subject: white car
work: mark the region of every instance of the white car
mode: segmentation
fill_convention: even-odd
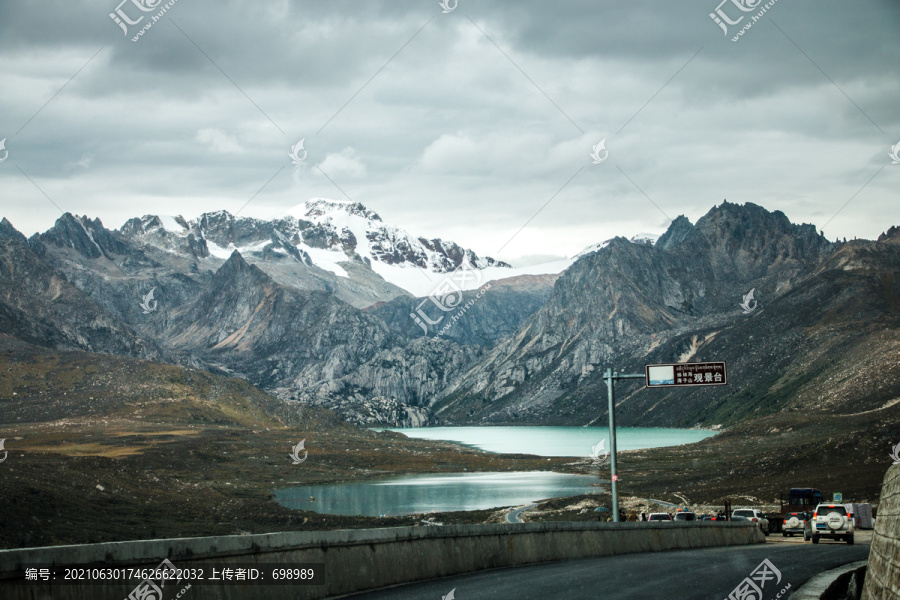
[[[731,516],[739,516],[744,517],[752,521],[757,523],[761,530],[766,536],[769,534],[770,528],[768,519],[764,516],[761,510],[750,508],[741,508],[733,511]]]
[[[844,504],[824,503],[817,506],[809,523],[812,542],[817,544],[822,536],[837,540],[843,540],[850,544],[854,544],[854,525],[853,516]]]

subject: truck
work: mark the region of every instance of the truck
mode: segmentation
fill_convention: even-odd
[[[776,514],[767,514],[770,526],[770,533],[782,533],[786,514],[797,512],[805,512],[812,513],[817,505],[825,502],[824,496],[820,490],[813,488],[791,488],[788,492],[788,503],[783,502],[785,497],[781,496],[780,503],[780,511]]]

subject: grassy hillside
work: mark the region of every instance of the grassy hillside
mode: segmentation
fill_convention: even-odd
[[[329,411],[286,403],[262,392],[242,380],[175,366],[93,353],[51,351],[0,335],[0,438],[6,438],[7,459],[0,464],[5,508],[0,514],[0,548],[153,538],[415,524],[421,517],[388,518],[340,517],[283,508],[270,498],[274,488],[406,473],[475,470],[523,470],[561,466],[566,460],[531,457],[501,458],[450,444],[410,440],[393,433],[378,434],[342,423]],[[293,465],[288,453],[303,438],[310,457],[300,465]],[[441,518],[460,522],[484,520],[489,510]]]

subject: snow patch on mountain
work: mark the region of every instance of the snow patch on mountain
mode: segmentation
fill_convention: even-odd
[[[157,215],[157,217],[161,223],[163,228],[167,231],[181,236],[185,236],[189,233],[188,228],[182,225],[183,219],[180,217],[176,217],[169,215]]]
[[[643,233],[639,233],[630,238],[630,242],[637,244],[655,245],[660,236],[659,234]],[[576,255],[572,260],[573,263],[574,260],[598,251],[608,246],[612,240],[610,239],[603,242],[591,245],[587,247]]]
[[[314,265],[324,270],[331,272],[340,277],[349,278],[349,273],[339,264],[347,261],[347,256],[342,252],[319,249],[301,243],[296,246],[306,252],[312,260]]]
[[[641,243],[651,245],[655,245],[659,238],[661,234],[643,233],[639,233],[629,239],[633,243]]]

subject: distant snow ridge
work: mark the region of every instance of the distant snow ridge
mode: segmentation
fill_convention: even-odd
[[[660,236],[659,234],[643,233],[639,233],[632,237],[631,237],[629,241],[636,244],[655,245]],[[572,258],[577,259],[595,252],[609,245],[612,240],[611,239],[589,246]]]
[[[272,261],[293,259],[329,271],[338,277],[351,277],[346,264],[354,261],[364,263],[383,279],[417,296],[433,294],[445,275],[465,264],[481,273],[481,280],[472,279],[467,283],[472,290],[488,281],[526,273],[560,271],[565,267],[542,271],[533,267],[524,270],[513,269],[509,263],[482,256],[451,241],[414,236],[401,228],[384,223],[380,215],[358,202],[315,198],[294,207],[283,216],[270,220],[233,216],[225,210],[206,213],[188,222],[180,216],[146,216],[128,221],[121,229],[121,233],[175,254],[192,253],[199,258],[227,259],[236,250],[249,259]]]
[[[226,260],[236,251],[252,263],[268,265],[267,272],[277,272],[279,263],[289,270],[294,261],[319,268],[341,278],[352,279],[350,263],[364,264],[382,279],[418,297],[435,294],[441,288],[446,275],[465,265],[478,272],[479,278],[454,278],[454,284],[465,290],[475,289],[488,282],[523,275],[560,274],[579,258],[605,248],[611,240],[590,246],[572,258],[518,268],[490,257],[482,257],[454,242],[415,236],[400,227],[386,224],[379,215],[359,202],[315,198],[289,209],[283,216],[268,220],[234,216],[223,210],[206,213],[189,222],[180,216],[152,215],[131,219],[120,229],[121,233],[174,254]],[[641,232],[630,239],[637,244],[655,244],[659,235]]]
[[[510,271],[507,276],[513,275],[510,264],[487,257],[480,257],[471,250],[463,248],[453,242],[414,236],[401,228],[384,223],[378,214],[357,202],[339,201],[317,198],[290,209],[288,216],[299,220],[303,241],[335,254],[329,261],[336,263],[347,259],[348,255],[357,254],[382,278],[418,296],[430,295],[441,280],[437,275],[450,273],[464,264],[479,270],[494,268]],[[311,255],[315,263],[329,258],[322,255]],[[478,285],[477,281],[471,281],[473,289]]]

